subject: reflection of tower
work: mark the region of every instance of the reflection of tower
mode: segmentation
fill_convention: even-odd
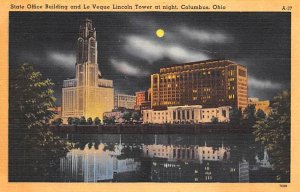
[[[92,25],[92,21],[87,18],[80,27],[79,36],[77,41],[77,45],[76,66],[75,64],[76,71],[76,75],[75,79],[64,80],[62,94],[62,115],[64,119],[71,117],[78,117],[85,116],[86,118],[91,117],[93,118],[98,117],[102,119],[103,112],[109,111],[113,109],[113,82],[110,80],[103,79],[99,70],[97,60],[97,48],[96,31]]]
[[[118,159],[118,157],[121,153],[123,146],[121,145],[115,145],[115,151],[104,150],[104,144],[100,144],[97,149],[93,145],[90,149],[87,144],[83,150],[79,149],[73,149],[69,152],[65,158],[60,158],[60,169],[65,181],[79,181],[90,182],[105,181],[105,180],[109,181],[114,179],[114,173],[119,173],[134,172],[140,169],[140,162],[136,162],[133,158]]]

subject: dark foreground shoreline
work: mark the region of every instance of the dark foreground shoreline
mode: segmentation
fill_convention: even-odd
[[[91,134],[189,134],[210,133],[253,133],[251,128],[239,125],[233,125],[226,123],[222,123],[214,124],[208,123],[206,124],[129,124],[107,125],[69,125],[51,126],[52,131],[55,133],[68,133]]]

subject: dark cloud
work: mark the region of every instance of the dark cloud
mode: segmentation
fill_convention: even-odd
[[[157,13],[153,12],[145,13],[61,13],[43,12],[39,13],[23,12],[10,12],[10,57],[10,69],[14,68],[19,64],[25,62],[33,63],[47,77],[52,79],[56,85],[56,95],[60,100],[62,81],[75,76],[75,46],[80,24],[86,18],[91,18],[97,31],[98,49],[98,61],[101,72],[105,78],[114,80],[115,90],[132,95],[136,91],[149,89],[150,83],[150,74],[158,72],[161,66],[207,59],[227,58],[246,66],[249,73],[249,96],[259,97],[263,99],[269,99],[282,89],[290,89],[290,13],[221,13],[217,12],[189,13]],[[162,39],[155,36],[155,31],[159,28],[165,29],[165,35]]]

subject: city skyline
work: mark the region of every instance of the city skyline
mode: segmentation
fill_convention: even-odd
[[[103,77],[114,80],[116,91],[120,93],[133,94],[140,90],[147,90],[150,86],[150,75],[158,72],[161,67],[175,64],[205,60],[209,59],[228,58],[247,67],[249,76],[249,97],[258,97],[264,99],[269,99],[282,89],[290,90],[290,13],[177,13],[33,13],[10,13],[10,68],[14,68],[19,64],[26,62],[35,64],[45,77],[50,78],[56,84],[55,88],[56,96],[60,105],[62,79],[75,77],[75,41],[78,34],[78,25],[86,18],[91,18],[97,31],[98,43],[98,61]],[[158,28],[164,29],[165,37],[159,38],[154,34]],[[20,18],[20,14],[26,16]]]

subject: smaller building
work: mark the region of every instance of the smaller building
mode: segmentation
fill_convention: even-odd
[[[111,119],[113,118],[115,123],[123,123],[124,121],[123,116],[123,112],[119,111],[113,111],[111,112],[104,112],[103,114],[103,118],[106,119]]]
[[[114,106],[115,108],[119,108],[134,109],[136,102],[136,96],[123,94],[115,94],[114,102]]]
[[[215,121],[222,122],[229,122],[229,111],[231,107],[229,106],[225,106],[214,108],[207,108],[203,109],[201,105],[191,105],[189,106],[181,106],[163,107],[152,109],[143,110],[142,113],[143,119],[143,123],[155,123],[159,124],[168,123],[174,124],[172,123],[207,123]]]
[[[139,106],[143,103],[143,102],[148,101],[148,92],[146,91],[138,91],[140,92],[136,92],[136,105]]]
[[[139,122],[141,121],[136,119],[137,118],[140,119],[140,113],[132,109],[120,108],[116,108],[118,109],[114,109],[110,112],[104,112],[103,117],[105,120],[109,120],[111,124],[119,124],[127,122]],[[131,116],[130,120],[126,119],[126,114],[128,117],[128,113]],[[137,117],[135,118],[134,116],[137,115]],[[125,117],[124,115],[125,113]]]
[[[145,110],[151,109],[151,101],[145,101],[141,103],[140,108],[141,112],[143,110]]]
[[[151,89],[148,89],[148,91],[142,91],[136,92],[136,101],[135,110],[140,111],[147,109],[151,109]]]
[[[260,109],[267,115],[269,115],[270,111],[270,101],[268,100],[264,100],[260,101],[259,98],[248,98],[248,106],[250,105],[254,105],[256,110],[256,111]]]

